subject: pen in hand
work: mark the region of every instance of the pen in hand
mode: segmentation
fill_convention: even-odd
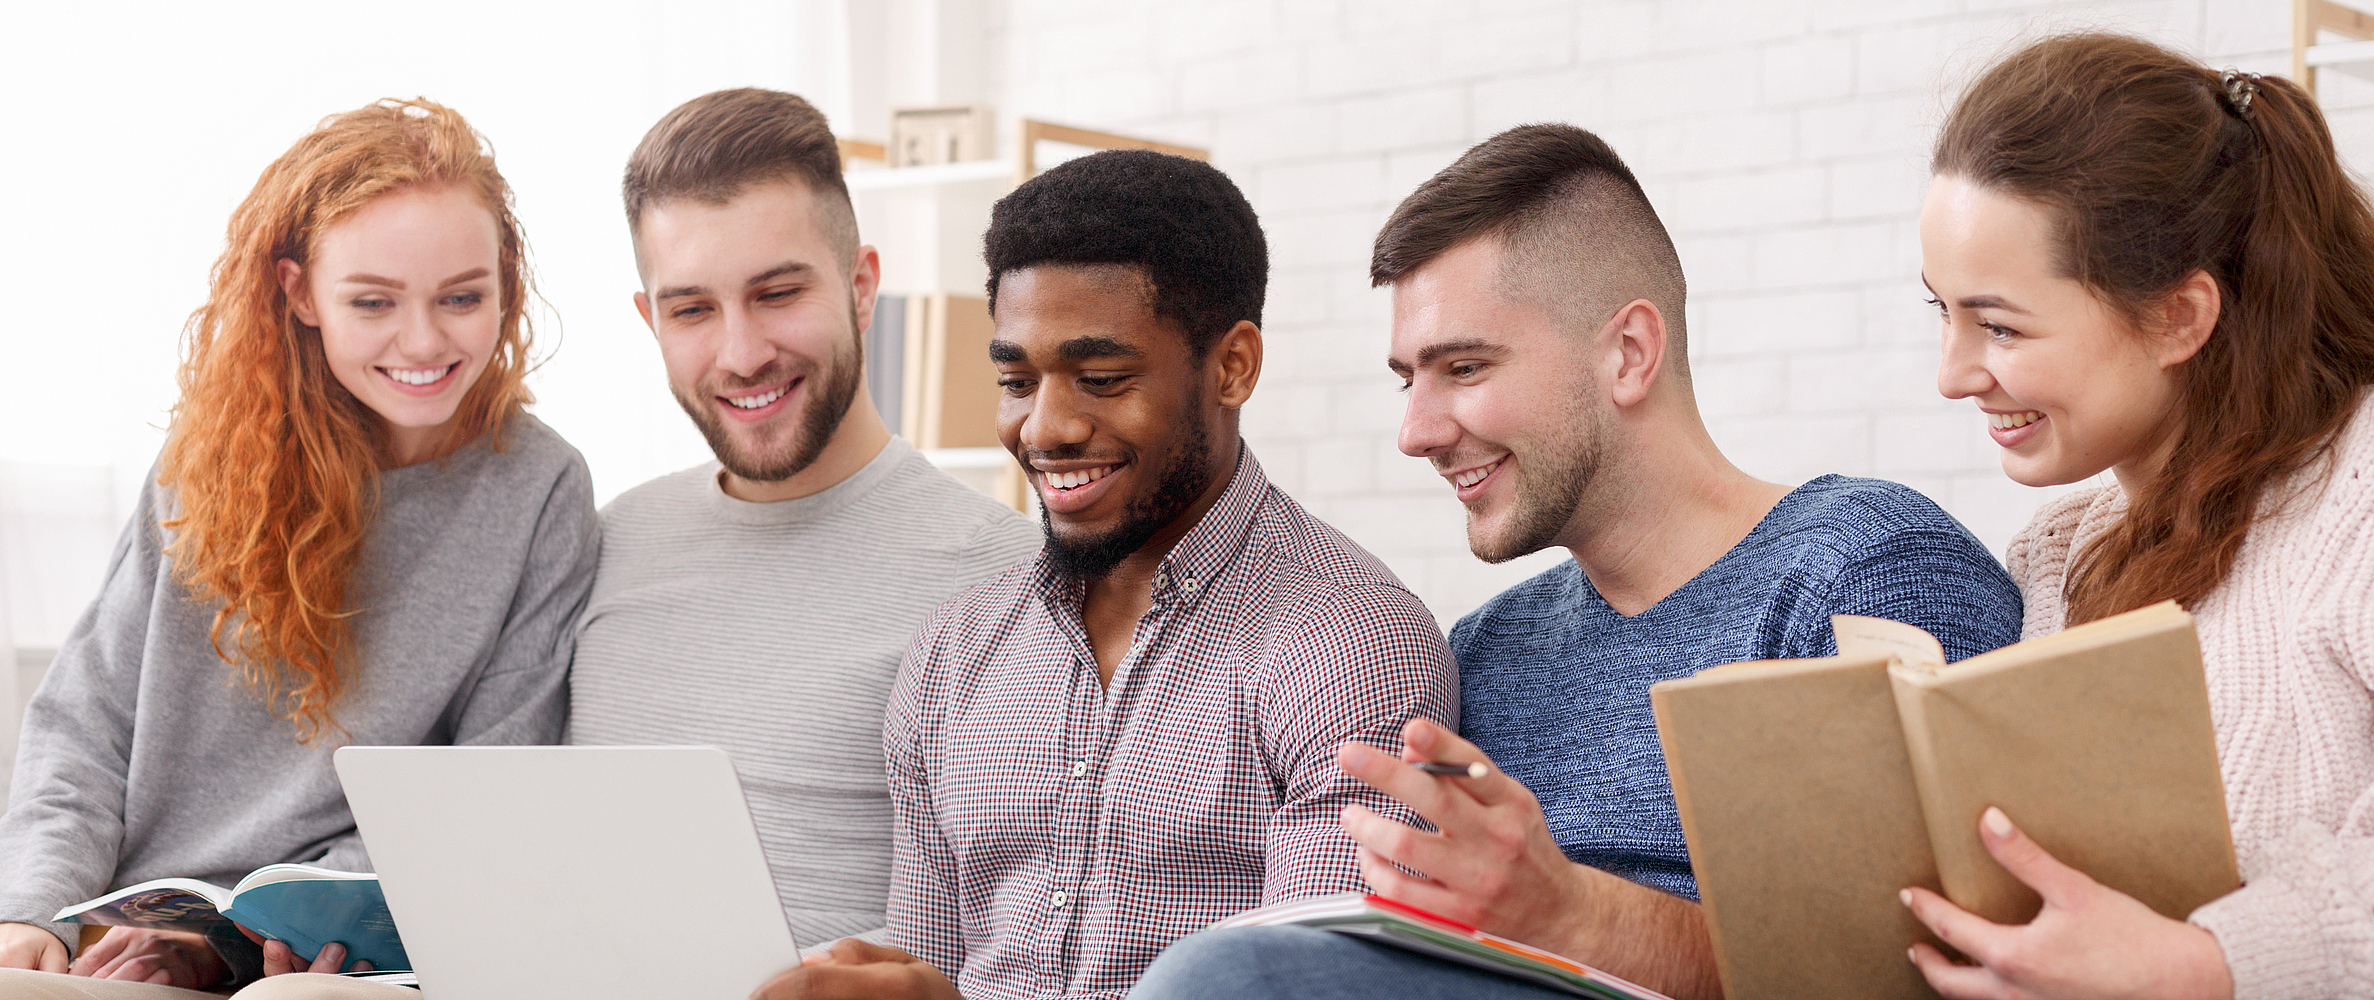
[[[1482,778],[1490,773],[1490,767],[1482,762],[1476,762],[1457,764],[1421,761],[1410,763],[1414,768],[1430,774],[1444,776],[1462,776],[1470,778]]]

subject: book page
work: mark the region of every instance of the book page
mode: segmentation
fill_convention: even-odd
[[[1897,897],[1906,886],[1939,887],[1887,671],[1902,657],[1886,652],[1711,670],[1651,686],[1650,700],[1726,995],[1737,998],[1824,997],[1833,1000],[1913,1000],[1934,996],[1905,950],[1928,935]]]
[[[1918,627],[1881,618],[1849,615],[1831,615],[1831,622],[1838,652],[1845,657],[1887,655],[1917,671],[1933,672],[1945,666],[1945,655],[1941,645],[1933,636]]]
[[[377,880],[376,874],[335,870],[294,863],[283,863],[264,866],[244,877],[230,892],[234,896],[259,886],[292,881],[330,881]]]

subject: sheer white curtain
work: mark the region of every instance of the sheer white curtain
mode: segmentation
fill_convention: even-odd
[[[19,695],[18,668],[7,587],[0,587],[0,804],[7,801],[24,696]],[[9,555],[13,547],[6,531],[0,529],[0,572],[10,565]]]
[[[114,467],[91,464],[0,462],[0,709],[5,709],[5,722],[0,722],[0,761],[12,761],[20,712],[49,656],[97,591],[111,551],[137,491],[138,474],[128,477],[133,493],[125,495]]]
[[[0,37],[0,92],[27,96],[0,104],[0,133],[20,138],[0,160],[0,209],[0,271],[17,291],[0,335],[0,763],[13,756],[19,712],[18,647],[52,647],[95,592],[109,552],[164,436],[183,321],[203,297],[227,216],[266,165],[323,116],[388,96],[424,95],[459,109],[488,136],[513,187],[537,271],[538,413],[587,455],[599,499],[709,456],[667,392],[658,356],[630,301],[637,284],[616,186],[631,147],[667,108],[712,89],[756,85],[803,92],[839,124],[852,114],[850,8],[878,0],[596,0],[488,5],[465,0],[422,0],[401,10],[264,0],[198,5],[159,0],[108,3],[21,5]]]

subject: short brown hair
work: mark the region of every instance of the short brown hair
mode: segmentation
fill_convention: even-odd
[[[781,180],[799,180],[812,192],[819,209],[818,224],[846,266],[854,257],[858,239],[854,213],[843,177],[838,145],[823,114],[798,95],[757,88],[738,88],[708,93],[677,106],[652,127],[630,156],[621,188],[631,232],[639,233],[640,218],[653,203],[675,198],[690,198],[714,204],[726,203],[753,184]]]
[[[1577,321],[1602,322],[1621,304],[1642,297],[1658,305],[1672,341],[1667,368],[1685,385],[1688,379],[1683,336],[1686,285],[1675,247],[1635,176],[1608,144],[1587,130],[1561,123],[1540,123],[1511,128],[1475,146],[1408,196],[1396,209],[1375,240],[1370,272],[1373,286],[1395,284],[1450,250],[1481,238],[1500,239],[1507,261],[1501,284],[1511,296],[1541,300]]]

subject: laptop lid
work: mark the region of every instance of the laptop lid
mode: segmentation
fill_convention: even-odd
[[[345,792],[423,990],[441,1000],[565,996],[587,1000],[674,998],[739,1000],[800,960],[733,767],[724,751],[705,747],[348,747],[334,754]]]

